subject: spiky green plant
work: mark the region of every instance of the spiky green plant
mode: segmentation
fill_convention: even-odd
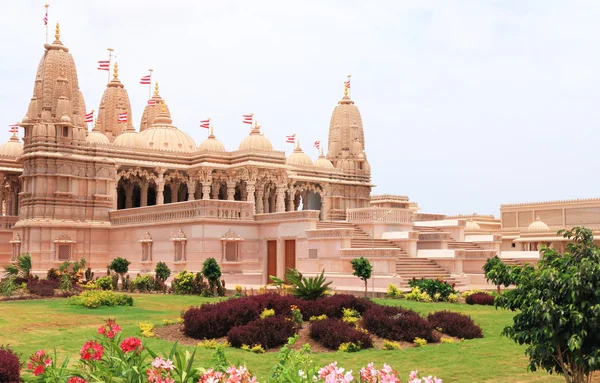
[[[324,295],[328,291],[331,281],[327,282],[324,276],[324,269],[319,276],[306,278],[296,269],[287,269],[285,276],[286,280],[283,280],[274,276],[269,276],[276,286],[282,286],[286,284],[291,285],[291,291],[293,295],[299,298],[309,300],[314,300]]]
[[[29,253],[25,253],[17,257],[16,262],[5,266],[5,278],[14,277],[19,277],[27,279],[31,276],[32,262],[31,257]]]

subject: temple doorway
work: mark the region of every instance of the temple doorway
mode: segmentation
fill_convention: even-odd
[[[270,276],[277,276],[277,240],[271,240],[267,242],[267,284],[273,282],[270,280]]]
[[[285,240],[285,271],[287,272],[288,269],[295,269],[296,267],[296,241],[294,240]]]

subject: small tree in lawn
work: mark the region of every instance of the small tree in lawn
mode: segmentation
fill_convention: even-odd
[[[496,256],[487,260],[483,267],[483,269],[487,282],[491,281],[496,286],[499,294],[501,290],[501,285],[507,287],[511,285],[510,267],[503,263],[497,255]]]
[[[121,280],[122,286],[125,286],[125,280],[124,275],[128,272],[128,268],[131,263],[131,262],[123,258],[119,257],[113,259],[108,268],[116,273],[120,276]]]
[[[220,283],[218,279],[222,276],[221,270],[217,262],[214,258],[209,258],[204,261],[203,266],[202,274],[206,277],[209,282],[210,288],[214,296],[215,293],[215,287]]]
[[[160,286],[160,287],[164,292],[164,286],[166,281],[169,277],[171,275],[171,271],[166,264],[167,263],[162,262],[158,262],[155,268],[155,276],[156,280]]]
[[[537,269],[527,265],[514,267],[513,280],[516,286],[514,290],[506,292],[495,300],[496,305],[516,312],[512,325],[505,328],[502,333],[516,342],[527,346],[525,352],[530,361],[529,368],[533,371],[540,369],[563,375],[567,383],[590,383],[593,371],[600,370],[600,295],[597,290],[600,285],[600,247],[594,244],[592,231],[586,228],[577,227],[570,230],[557,232],[571,241],[567,246],[565,255],[558,253],[555,249],[544,248]]]
[[[367,297],[367,281],[371,278],[372,274],[372,266],[367,258],[361,257],[360,258],[356,258],[351,261],[352,267],[354,271],[353,275],[358,277],[364,281],[365,287],[365,297]]]

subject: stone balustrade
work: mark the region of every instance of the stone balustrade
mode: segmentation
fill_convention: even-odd
[[[190,201],[112,211],[110,213],[110,221],[113,226],[132,225],[187,220],[200,220],[204,219],[217,220],[226,220],[249,221],[254,220],[254,203],[250,202],[242,201],[210,200],[196,200]]]
[[[302,210],[298,211],[282,212],[275,213],[261,214],[257,214],[254,216],[256,221],[275,221],[298,220],[308,220],[306,219],[318,220],[320,214],[320,210]]]
[[[15,224],[19,219],[19,217],[17,216],[0,216],[0,230],[10,230]]]
[[[392,208],[384,208],[372,207],[370,208],[366,208],[348,209],[347,214],[347,222],[358,224],[363,223],[374,223],[407,224],[412,223],[413,213],[410,209]]]

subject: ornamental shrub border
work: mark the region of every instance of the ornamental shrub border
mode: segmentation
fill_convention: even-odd
[[[483,338],[483,330],[476,324],[475,324],[471,317],[460,313],[448,311],[439,311],[428,315],[427,319],[433,327],[441,329],[440,331],[452,336],[462,339],[466,339]]]
[[[360,347],[360,349],[372,348],[373,346],[372,340],[369,334],[363,330],[357,329],[341,320],[336,318],[329,318],[323,320],[313,321],[310,326],[310,337],[329,349],[334,350],[338,350],[342,344],[351,343]]]

